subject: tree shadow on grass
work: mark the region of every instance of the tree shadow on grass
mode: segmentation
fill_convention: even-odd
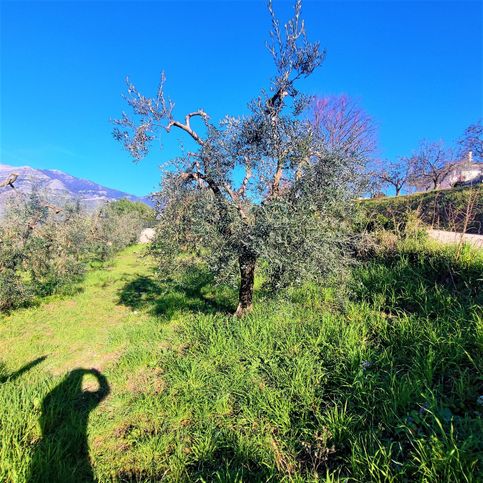
[[[28,371],[45,360],[47,356],[46,355],[39,357],[26,364],[16,371],[10,374],[3,374],[2,368],[0,368],[0,384],[9,381],[9,382],[14,380],[21,376]]]
[[[32,483],[49,482],[78,483],[95,481],[88,453],[87,432],[87,425],[90,412],[108,395],[110,389],[106,379],[100,372],[94,369],[79,368],[70,372],[61,383],[52,390],[43,400],[40,421],[42,435],[41,440],[34,446],[27,482]],[[96,390],[82,390],[83,377],[87,375],[94,377],[98,386]]]
[[[234,309],[233,293],[219,291],[215,294],[211,291],[213,278],[209,272],[198,267],[192,267],[179,275],[162,280],[157,280],[153,277],[140,276],[130,281],[119,291],[119,303],[133,309],[146,309],[153,315],[171,318],[179,311],[198,312],[207,314],[222,313],[232,313]]]

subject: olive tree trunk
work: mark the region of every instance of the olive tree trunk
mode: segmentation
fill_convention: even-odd
[[[252,309],[252,305],[254,285],[254,278],[256,262],[256,256],[251,253],[244,252],[239,257],[240,278],[239,303],[234,316],[241,317]]]

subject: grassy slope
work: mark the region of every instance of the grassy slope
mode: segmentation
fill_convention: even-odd
[[[131,310],[124,306],[118,304],[118,291],[128,279],[149,272],[149,263],[136,257],[136,251],[131,249],[112,266],[103,271],[91,272],[82,286],[82,290],[72,298],[66,299],[53,297],[41,306],[15,312],[10,316],[0,320],[0,353],[4,362],[10,367],[20,366],[30,360],[33,356],[49,355],[47,359],[42,365],[43,369],[59,374],[86,364],[101,369],[114,357],[119,348],[108,340],[112,329],[135,321]]]
[[[438,229],[453,231],[467,231],[468,233],[483,234],[483,189],[482,184],[474,187],[465,187],[416,193],[395,197],[389,197],[361,200],[361,206],[365,209],[372,221],[376,221],[383,225],[392,226],[403,221],[407,214],[416,210],[424,223]]]
[[[69,299],[54,299],[40,307],[16,312],[0,322],[0,357],[5,365],[0,380],[0,481],[88,481],[95,474],[102,481],[215,480],[220,481],[301,480],[348,477],[353,481],[396,481],[406,479],[432,481],[477,481],[482,425],[476,399],[481,392],[481,300],[476,290],[483,265],[481,256],[466,252],[456,263],[450,249],[420,252],[409,247],[400,255],[369,263],[356,271],[355,300],[340,306],[331,290],[308,287],[286,293],[282,299],[258,302],[253,315],[240,322],[226,316],[233,294],[211,290],[203,270],[193,270],[161,285],[153,278],[151,265],[138,247],[124,252],[108,271],[91,272],[80,293]],[[85,373],[71,369],[93,367],[99,370]]]

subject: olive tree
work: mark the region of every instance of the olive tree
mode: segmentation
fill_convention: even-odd
[[[268,47],[274,62],[275,73],[268,90],[262,92],[249,103],[249,115],[239,117],[227,116],[215,124],[204,109],[197,109],[181,118],[174,115],[174,103],[166,96],[164,74],[155,97],[144,97],[129,80],[127,101],[133,112],[115,121],[114,137],[123,143],[136,161],[148,154],[153,141],[163,133],[178,129],[191,138],[195,149],[183,153],[166,165],[159,195],[160,219],[158,246],[165,261],[173,260],[176,250],[196,251],[206,257],[210,268],[219,275],[231,276],[237,270],[239,281],[239,301],[236,315],[240,316],[252,308],[255,268],[263,265],[267,281],[273,289],[308,278],[318,278],[339,271],[344,262],[346,237],[343,231],[347,208],[358,191],[358,174],[363,171],[364,158],[339,147],[336,143],[328,144],[307,114],[312,99],[299,91],[298,84],[313,73],[323,62],[324,54],[317,43],[308,41],[301,15],[301,1],[296,1],[292,18],[282,28],[269,2],[272,26]]]
[[[0,311],[10,309],[27,303],[33,295],[43,295],[50,294],[79,280],[84,272],[84,265],[82,259],[85,253],[84,232],[84,225],[79,214],[67,207],[62,209],[46,202],[35,189],[31,194],[27,195],[19,192],[8,204],[0,228],[0,296]]]
[[[99,208],[89,219],[90,225],[90,237],[91,251],[100,261],[105,261],[124,248],[136,242],[139,238],[140,234],[145,227],[151,225],[154,220],[154,210],[143,203],[123,199],[107,203]]]
[[[104,206],[94,213],[87,213],[82,210],[79,203],[66,203],[61,207],[53,205],[45,194],[34,185],[32,192],[27,194],[17,190],[14,197],[6,204],[0,225],[0,312],[10,310],[23,305],[28,305],[34,298],[68,290],[81,280],[91,261],[104,260],[126,246],[136,241],[142,228],[152,222],[153,214],[151,208],[125,200],[117,201]],[[6,182],[2,189],[11,189]]]

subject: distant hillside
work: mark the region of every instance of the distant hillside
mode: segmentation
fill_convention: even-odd
[[[23,194],[27,195],[36,190],[50,203],[63,206],[66,202],[78,201],[85,210],[92,211],[107,202],[122,199],[142,202],[153,205],[147,197],[139,197],[120,191],[108,188],[88,180],[75,177],[58,170],[37,169],[27,166],[20,167],[0,164],[0,182],[4,181],[11,173],[17,173],[18,177],[15,183],[16,191],[8,186],[0,189],[0,214],[4,211],[7,201],[13,197]]]

